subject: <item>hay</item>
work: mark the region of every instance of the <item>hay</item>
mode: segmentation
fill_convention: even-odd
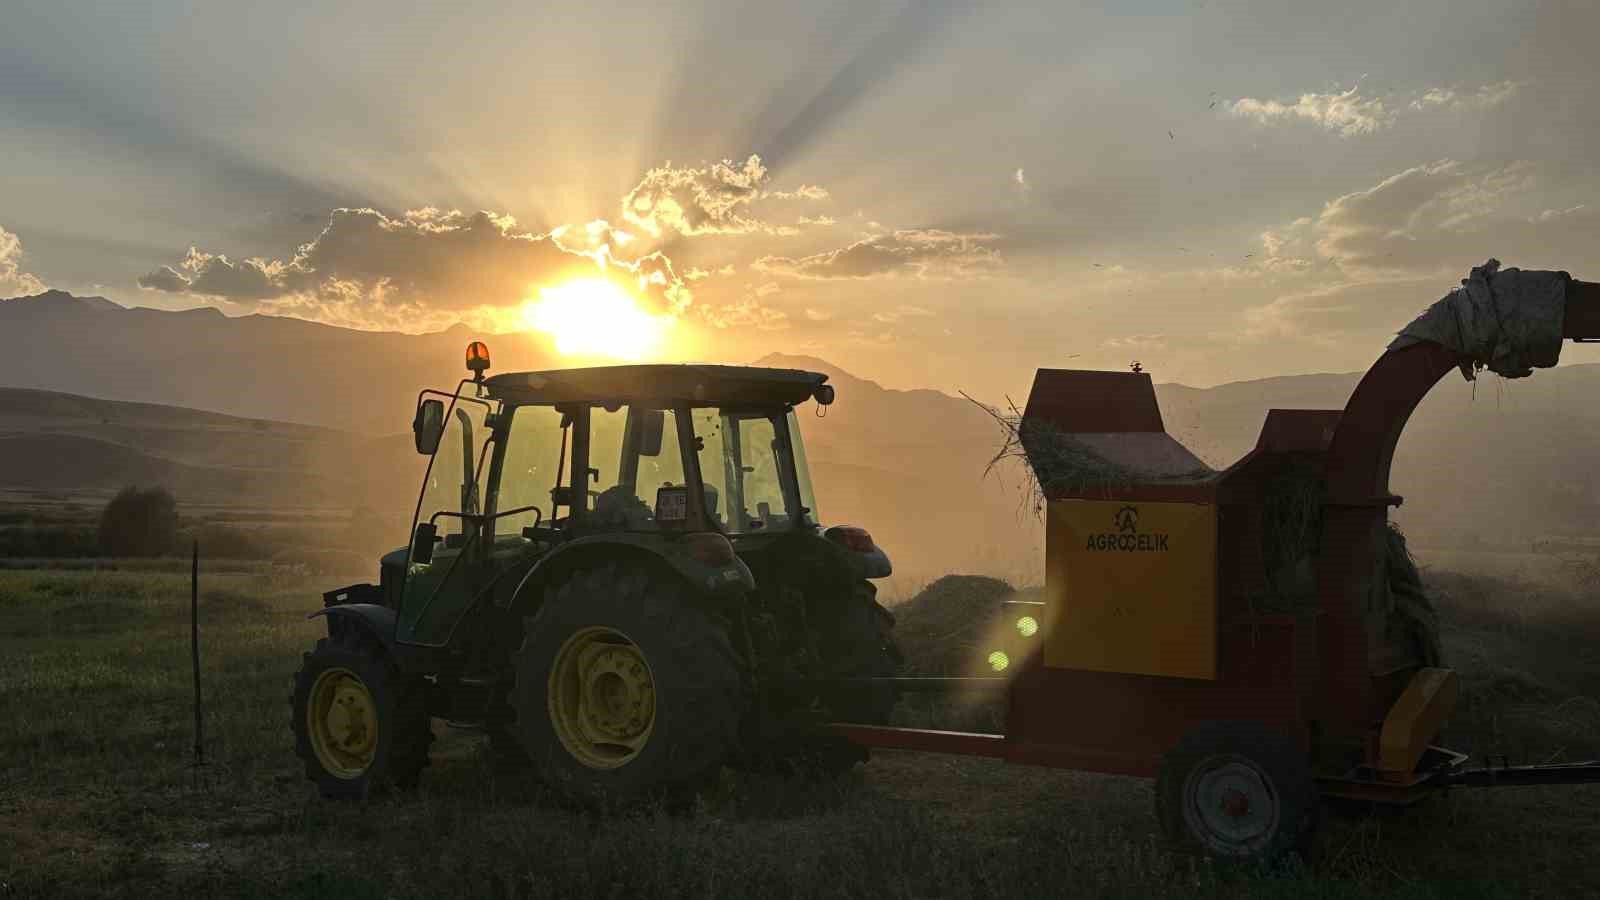
[[[906,671],[910,674],[985,674],[984,657],[990,649],[987,642],[1000,621],[1004,602],[1018,593],[1005,581],[991,577],[968,575],[948,575],[938,579],[912,598],[894,608],[896,638],[906,658]]]
[[[1378,608],[1387,610],[1390,619],[1387,637],[1400,643],[1404,649],[1410,650],[1422,665],[1433,667],[1441,665],[1442,655],[1438,613],[1421,579],[1415,560],[1410,553],[1403,532],[1390,521],[1382,531],[1380,552],[1381,576],[1374,579],[1374,594],[1378,596]]]
[[[1305,612],[1316,608],[1319,600],[1314,561],[1320,548],[1322,509],[1326,491],[1319,468],[1310,462],[1292,463],[1267,482],[1262,511],[1261,554],[1267,591],[1252,599],[1252,607],[1261,612]]]
[[[1102,492],[1110,498],[1119,490],[1142,484],[1190,483],[1211,478],[1216,474],[1174,441],[1166,440],[1194,465],[1180,470],[1154,472],[1127,465],[1110,458],[1083,439],[1048,422],[1027,422],[1013,401],[1008,400],[1006,409],[990,406],[962,394],[991,417],[1001,432],[1002,445],[986,467],[985,475],[1008,463],[1020,463],[1026,479],[1024,495],[1036,512],[1042,512],[1048,495]]]

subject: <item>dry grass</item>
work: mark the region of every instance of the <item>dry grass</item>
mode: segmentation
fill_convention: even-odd
[[[204,582],[208,768],[191,772],[185,579],[179,574],[115,572],[0,572],[0,742],[0,897],[129,896],[356,897],[1045,897],[1562,897],[1600,894],[1600,873],[1586,860],[1600,831],[1593,813],[1600,788],[1453,793],[1420,810],[1334,821],[1310,866],[1277,874],[1221,872],[1156,844],[1145,782],[986,761],[883,752],[854,775],[832,785],[728,775],[692,814],[593,817],[567,810],[526,779],[495,778],[473,736],[446,731],[419,793],[377,800],[366,810],[314,798],[290,752],[286,701],[290,674],[319,627],[302,619],[329,583],[262,573],[212,575]],[[1447,655],[1466,675],[1469,696],[1451,738],[1474,749],[1563,751],[1565,756],[1600,755],[1594,712],[1600,659],[1584,644],[1599,624],[1592,597],[1440,573]]]

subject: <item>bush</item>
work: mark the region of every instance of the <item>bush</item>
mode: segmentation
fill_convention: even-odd
[[[147,489],[129,486],[123,489],[108,503],[101,515],[98,535],[101,552],[108,556],[159,556],[175,547],[178,522],[176,500],[168,490],[160,486]]]

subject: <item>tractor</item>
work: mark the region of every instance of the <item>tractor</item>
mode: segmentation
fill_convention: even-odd
[[[485,734],[498,769],[528,769],[564,797],[587,804],[694,795],[725,766],[834,775],[865,759],[867,750],[821,727],[832,720],[886,724],[897,695],[892,681],[902,659],[892,636],[893,616],[877,601],[872,581],[891,574],[891,562],[864,528],[821,525],[795,409],[834,402],[834,390],[823,374],[795,370],[707,365],[631,365],[493,375],[486,345],[467,347],[468,376],[452,391],[421,391],[412,424],[416,451],[429,459],[406,546],[381,557],[378,582],[345,586],[322,597],[327,633],[303,659],[291,699],[296,753],[324,796],[364,798],[377,788],[413,786],[427,764],[434,719]]]

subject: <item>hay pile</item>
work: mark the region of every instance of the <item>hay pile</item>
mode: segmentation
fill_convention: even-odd
[[[896,638],[906,658],[905,673],[924,675],[970,675],[993,674],[984,662],[998,630],[1009,626],[1002,618],[1003,602],[1009,599],[1039,599],[1019,593],[1004,580],[975,575],[948,575],[938,579],[912,598],[894,607]]]

